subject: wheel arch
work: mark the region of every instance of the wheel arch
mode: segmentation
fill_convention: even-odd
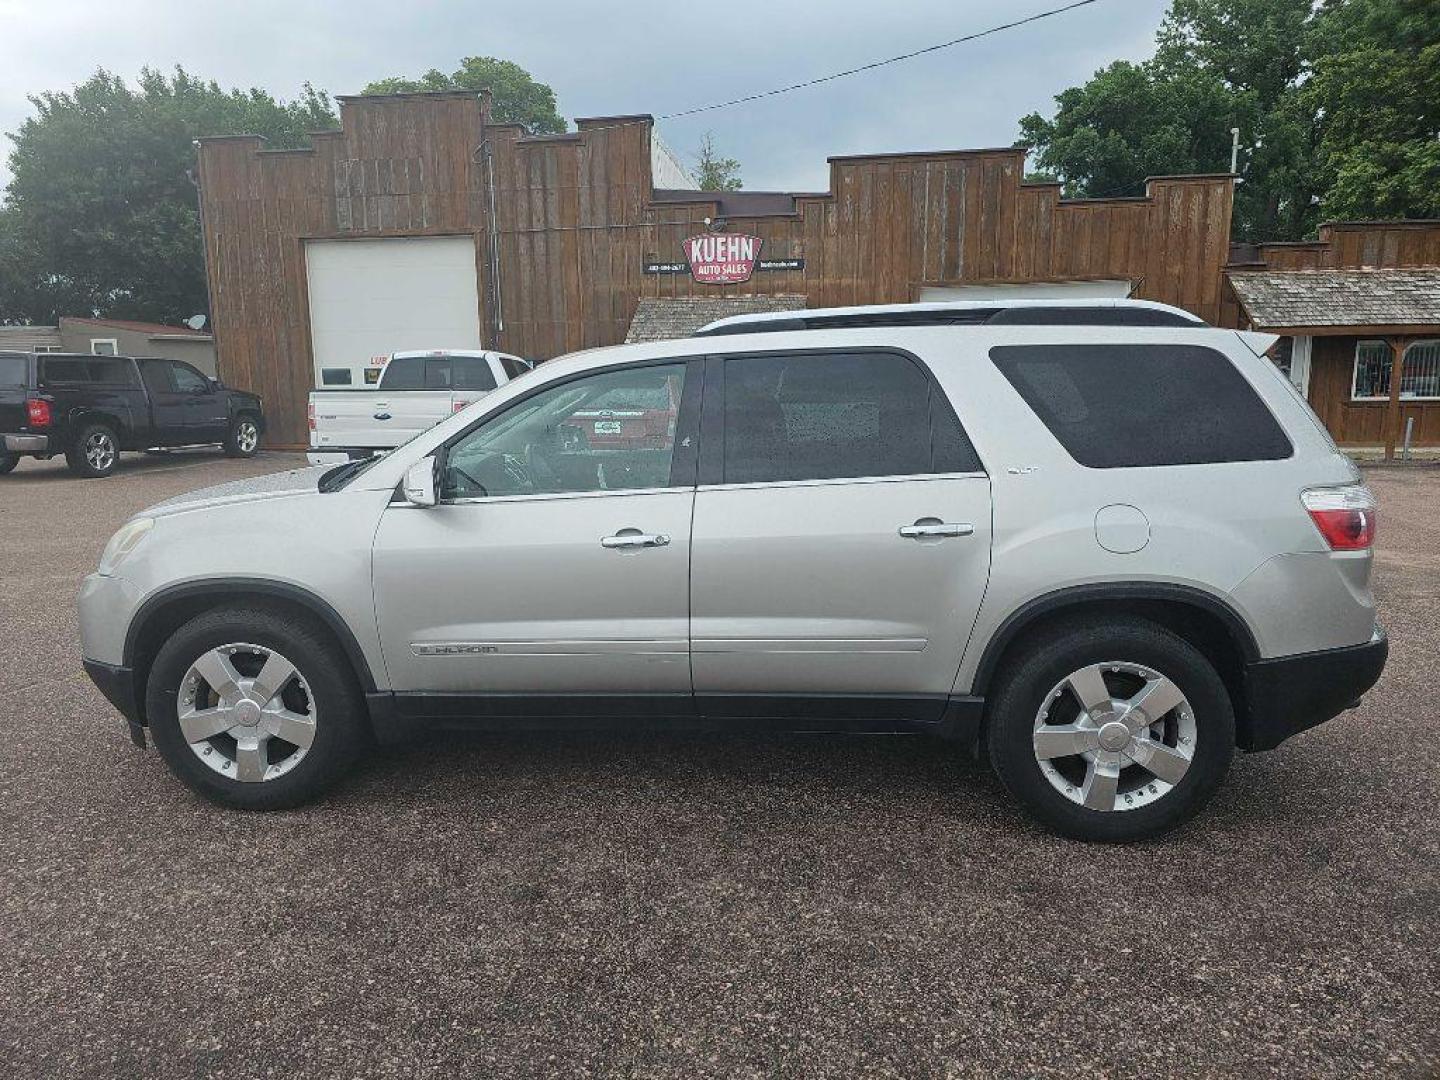
[[[1212,594],[1190,586],[1160,582],[1086,584],[1059,590],[1030,600],[1007,616],[985,647],[972,682],[972,694],[986,697],[998,673],[1028,637],[1056,622],[1086,615],[1120,615],[1145,619],[1165,627],[1199,649],[1216,668],[1231,697],[1235,713],[1238,745],[1246,746],[1252,722],[1245,673],[1247,665],[1261,658],[1257,642],[1245,621],[1232,606]]]
[[[261,579],[223,578],[184,582],[159,591],[141,605],[128,628],[124,648],[124,664],[133,671],[135,697],[142,717],[150,668],[163,643],[173,631],[197,615],[215,608],[230,600],[255,600],[269,606],[303,612],[319,620],[345,652],[363,693],[369,695],[376,692],[376,683],[369,663],[355,635],[338,612],[326,600],[298,586]]]

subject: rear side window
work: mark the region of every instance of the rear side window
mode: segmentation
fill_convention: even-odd
[[[725,361],[723,483],[746,483],[979,471],[979,461],[945,400],[916,362],[894,353],[806,354],[733,358]]]
[[[81,383],[132,386],[136,383],[133,366],[129,360],[97,356],[75,357],[40,358],[40,381],[46,383]]]
[[[0,354],[0,385],[9,388],[27,386],[27,370],[28,364],[27,357],[22,354]]]
[[[1076,462],[1091,468],[1139,467],[1283,459],[1294,453],[1291,443],[1267,407],[1227,357],[1215,350],[1195,345],[1066,345],[997,346],[990,351],[991,360]]]
[[[503,369],[509,379],[514,379],[532,369],[530,364],[516,357],[503,355],[499,358]]]

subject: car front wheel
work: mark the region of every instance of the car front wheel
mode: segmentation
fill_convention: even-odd
[[[264,608],[235,608],[206,612],[180,627],[162,647],[151,669],[146,694],[147,717],[154,742],[170,767],[188,786],[213,801],[235,808],[265,810],[292,808],[317,796],[342,776],[365,745],[364,702],[346,656],[321,625],[301,617]]]
[[[1040,821],[1064,835],[1087,840],[1122,842],[1157,836],[1189,820],[1205,806],[1223,780],[1235,748],[1235,721],[1229,694],[1214,667],[1193,645],[1162,627],[1147,621],[1106,617],[1066,623],[1040,636],[1005,674],[992,701],[986,736],[991,761],[1007,788]]]

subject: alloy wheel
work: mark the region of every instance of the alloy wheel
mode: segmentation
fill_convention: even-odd
[[[194,661],[181,681],[177,703],[179,726],[187,743],[200,760],[220,775],[243,782],[256,783],[274,780],[296,768],[314,742],[317,718],[313,695],[305,679],[290,660],[268,647],[244,642],[213,647]]]
[[[1193,709],[1178,685],[1161,673],[1143,664],[1115,661],[1089,665],[1075,671],[1053,687],[1036,715],[1033,736],[1035,759],[1048,782],[1068,800],[1092,810],[1105,812],[1134,810],[1161,799],[1180,783],[1193,761],[1198,733]]]
[[[247,454],[253,452],[258,444],[258,429],[252,421],[241,421],[237,427],[236,436],[236,445],[241,452]]]
[[[96,431],[87,438],[84,450],[86,461],[96,471],[104,472],[112,467],[116,458],[116,450],[113,438],[105,431]]]

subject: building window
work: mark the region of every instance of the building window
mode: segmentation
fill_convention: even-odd
[[[352,385],[352,371],[348,368],[322,368],[322,385]]]
[[[1440,339],[1412,342],[1404,354],[1399,398],[1407,400],[1440,400]],[[1363,401],[1388,400],[1390,394],[1391,352],[1388,343],[1382,340],[1363,340],[1357,343],[1352,388],[1352,400]]]
[[[90,350],[93,355],[118,355],[118,339],[112,338],[107,339],[99,338],[92,338],[90,341]]]

